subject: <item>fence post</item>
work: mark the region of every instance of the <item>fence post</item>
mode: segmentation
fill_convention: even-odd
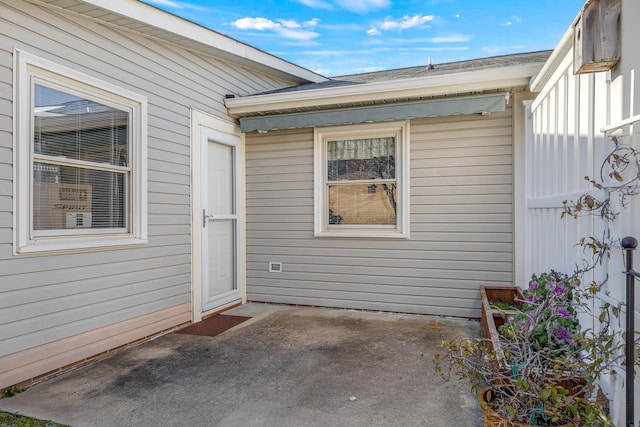
[[[626,276],[626,325],[625,338],[626,342],[625,353],[625,363],[626,379],[625,383],[626,401],[626,423],[627,427],[634,427],[634,397],[635,365],[634,361],[635,351],[635,320],[634,316],[635,302],[634,286],[635,278],[639,274],[633,270],[633,252],[636,248],[639,242],[634,237],[628,236],[622,239],[621,243],[622,247],[626,253],[626,270],[624,273]]]

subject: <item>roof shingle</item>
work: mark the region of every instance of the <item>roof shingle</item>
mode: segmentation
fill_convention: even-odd
[[[307,84],[260,93],[259,95],[282,93],[348,86],[371,83],[400,80],[475,71],[488,69],[539,63],[544,63],[551,54],[551,50],[514,54],[454,62],[438,64],[428,67],[427,65],[349,75],[333,77],[324,82]]]

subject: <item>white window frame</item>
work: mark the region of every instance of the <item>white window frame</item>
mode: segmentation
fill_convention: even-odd
[[[402,121],[319,128],[314,128],[314,237],[386,238],[409,238],[409,173],[409,121]],[[349,225],[329,224],[328,212],[327,147],[327,141],[341,139],[357,139],[391,137],[395,137],[396,145],[396,173],[398,198],[395,228],[387,225]]]
[[[14,255],[56,251],[73,251],[134,245],[143,245],[147,243],[147,101],[146,97],[88,75],[20,50],[15,49],[14,54],[14,195],[13,217]],[[128,112],[130,119],[129,159],[131,168],[127,204],[127,229],[85,230],[41,233],[33,231],[33,177],[34,147],[33,93],[36,82]]]

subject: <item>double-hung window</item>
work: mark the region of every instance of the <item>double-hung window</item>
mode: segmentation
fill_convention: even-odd
[[[315,235],[331,237],[408,237],[409,226],[408,221],[408,125],[405,121],[392,123],[374,124],[328,128],[316,128],[315,135]]]
[[[146,240],[146,199],[145,192],[146,168],[145,130],[146,98],[23,52],[16,51],[16,176],[14,186],[16,204],[15,215],[15,253],[51,250],[67,250],[140,243]]]

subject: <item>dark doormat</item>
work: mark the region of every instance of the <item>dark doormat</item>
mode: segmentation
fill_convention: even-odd
[[[218,314],[198,323],[192,325],[176,332],[178,333],[213,337],[251,318],[250,317],[227,315]]]

